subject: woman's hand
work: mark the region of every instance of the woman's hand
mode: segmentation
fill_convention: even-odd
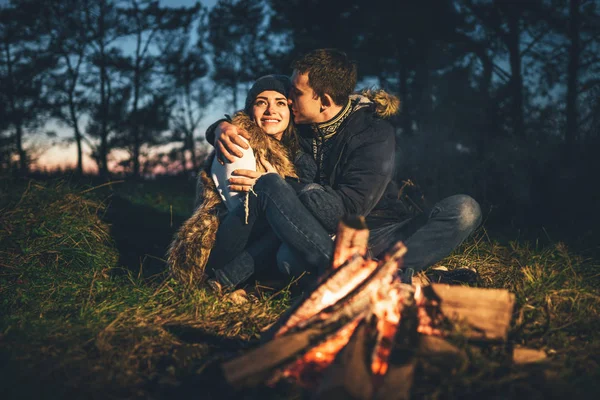
[[[253,187],[256,182],[256,180],[267,173],[277,173],[276,169],[266,160],[262,157],[258,157],[258,161],[264,168],[268,172],[259,172],[250,170],[242,169],[233,170],[232,175],[236,176],[229,179],[229,191],[247,192]]]

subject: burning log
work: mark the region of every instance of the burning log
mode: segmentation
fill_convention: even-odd
[[[332,266],[335,270],[355,254],[365,257],[367,250],[369,233],[364,216],[358,216],[356,217],[348,217],[339,222],[335,243]]]
[[[366,361],[369,351],[367,343],[372,340],[373,331],[369,332],[369,328],[366,323],[362,321],[351,337],[348,343],[340,352],[333,363],[328,369],[324,377],[315,394],[315,399],[331,400],[340,399],[371,399],[374,391],[370,367]]]
[[[362,218],[344,220],[339,226],[332,266],[309,293],[293,306],[263,336],[264,344],[239,357],[224,363],[222,370],[227,381],[235,388],[249,387],[264,383],[271,385],[282,379],[291,380],[313,391],[317,399],[343,398],[362,399],[405,399],[409,396],[416,357],[440,356],[454,361],[462,359],[462,352],[440,338],[457,331],[464,333],[469,338],[479,340],[506,340],[515,296],[503,290],[481,289],[435,284],[424,288],[401,283],[397,273],[407,248],[399,241],[388,254],[379,261],[366,259],[368,232]]]
[[[359,322],[372,314],[388,322],[380,322],[380,327],[387,324],[387,330],[383,330],[378,340],[380,344],[385,339],[390,342],[400,315],[401,295],[397,292],[402,290],[413,291],[412,286],[400,284],[395,274],[407,249],[399,242],[388,256],[378,263],[372,260],[366,260],[357,253],[341,267],[330,271],[313,291],[289,310],[270,330],[265,333],[266,344],[251,351],[245,355],[224,364],[223,369],[226,378],[233,386],[244,387],[255,381],[254,375],[262,376],[271,374],[270,382],[275,382],[282,378],[292,378],[306,386],[312,386],[316,383],[304,378],[321,372],[331,364],[337,354],[348,342]],[[380,372],[386,370],[380,365],[386,354],[385,349],[377,350],[377,345],[374,349],[374,362]],[[389,307],[381,307],[385,302],[389,303]]]

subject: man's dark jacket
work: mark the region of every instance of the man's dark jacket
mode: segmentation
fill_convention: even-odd
[[[314,181],[320,185],[307,185],[298,192],[302,202],[330,233],[335,232],[339,220],[345,215],[366,215],[369,229],[387,222],[395,222],[407,216],[397,198],[398,190],[393,178],[395,166],[395,134],[392,125],[381,118],[375,110],[375,103],[367,106],[358,107],[346,118],[330,141],[328,153],[323,162],[322,168],[327,181],[314,177]],[[300,146],[305,153],[314,154],[318,152],[319,140],[315,140],[318,131],[307,125],[298,126]],[[296,163],[299,176],[306,176],[304,165]]]

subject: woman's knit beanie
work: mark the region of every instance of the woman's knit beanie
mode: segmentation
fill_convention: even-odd
[[[249,91],[246,98],[244,111],[250,115],[254,101],[258,95],[264,91],[275,91],[282,94],[287,98],[291,85],[289,77],[282,75],[276,75],[274,74],[263,76],[257,79]]]

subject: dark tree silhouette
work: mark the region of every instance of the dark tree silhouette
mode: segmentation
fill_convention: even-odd
[[[21,174],[27,173],[29,165],[29,159],[25,144],[25,134],[34,132],[36,128],[43,124],[47,118],[48,110],[45,93],[45,87],[48,74],[55,64],[55,57],[48,51],[49,43],[49,38],[41,33],[39,22],[41,12],[34,1],[24,0],[22,1],[11,1],[8,6],[0,8],[0,98],[0,103],[6,107],[4,114],[4,128],[10,131],[2,140],[8,145],[9,160],[14,153],[18,160],[18,168]]]
[[[272,72],[267,50],[269,46],[265,30],[267,21],[265,4],[261,1],[251,0],[220,0],[209,13],[209,29],[208,42],[212,46],[213,60],[213,81],[221,87],[229,90],[232,96],[232,109],[237,109],[240,105],[238,99],[238,91],[241,85],[249,82],[264,74]]]
[[[192,168],[195,172],[199,167],[199,161],[197,155],[195,135],[201,120],[205,114],[206,108],[212,99],[206,80],[209,71],[209,67],[205,51],[205,42],[208,31],[207,13],[205,9],[202,9],[198,18],[197,37],[197,43],[191,43],[190,34],[179,34],[165,33],[162,42],[166,44],[161,51],[166,74],[172,87],[171,95],[174,103],[171,119],[171,142],[181,142],[181,147],[175,152],[181,155],[181,165],[184,173],[188,174],[188,153]]]
[[[76,172],[81,175],[83,171],[83,142],[87,139],[80,128],[80,122],[89,107],[86,93],[81,84],[81,77],[90,46],[90,38],[86,29],[84,4],[78,0],[44,0],[43,29],[50,37],[52,41],[52,46],[51,50],[58,58],[59,63],[51,75],[49,99],[52,104],[52,116],[72,129],[77,153],[77,161]]]
[[[124,101],[127,95],[127,90],[123,90],[116,74],[116,66],[123,64],[122,52],[115,46],[115,42],[124,36],[125,32],[124,21],[113,0],[82,0],[84,4],[86,28],[90,35],[91,50],[84,83],[90,90],[91,95],[89,100],[91,108],[90,117],[87,127],[88,134],[100,141],[94,146],[92,154],[98,165],[100,175],[105,178],[109,176],[108,161],[108,155],[110,151],[110,136],[114,128],[122,125],[124,109]]]
[[[127,57],[122,73],[129,80],[128,85],[132,91],[129,110],[126,120],[125,136],[121,138],[131,155],[131,172],[134,177],[140,177],[140,160],[142,145],[149,147],[163,142],[159,136],[162,132],[156,129],[141,129],[148,126],[148,118],[153,116],[141,111],[150,109],[166,111],[166,97],[160,92],[164,90],[165,85],[156,84],[161,80],[155,79],[160,70],[157,66],[160,54],[156,49],[156,42],[161,36],[161,32],[170,31],[182,35],[188,30],[197,12],[197,7],[176,9],[161,7],[156,0],[128,0],[121,11],[125,19],[126,34],[134,40],[133,54]],[[162,126],[166,116],[156,116],[155,127]],[[158,107],[158,102],[163,105]]]

